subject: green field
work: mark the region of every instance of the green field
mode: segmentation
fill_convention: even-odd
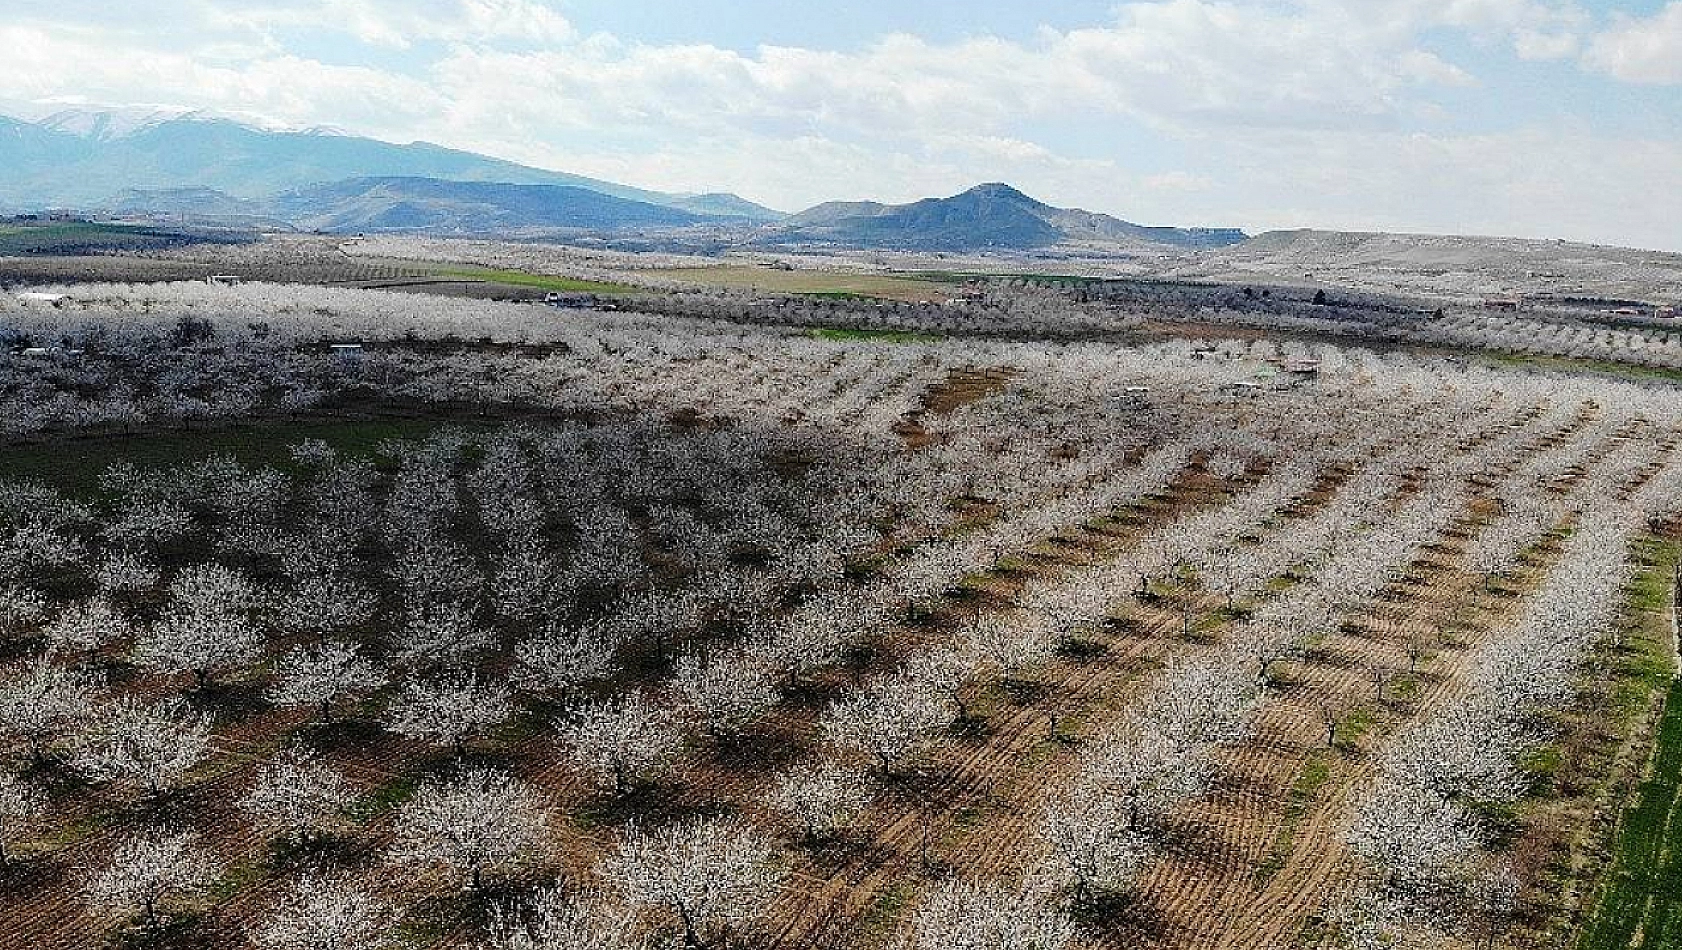
[[[420,438],[443,424],[437,419],[382,419],[376,420],[255,423],[210,426],[203,429],[154,431],[64,439],[48,445],[13,445],[0,450],[0,480],[39,480],[78,494],[96,491],[98,476],[110,465],[121,460],[142,468],[174,466],[220,454],[232,456],[245,463],[290,468],[289,446],[306,439],[319,439],[348,454],[369,456],[384,440]]]
[[[558,276],[537,274],[521,271],[484,268],[467,268],[448,267],[438,269],[436,273],[443,276],[564,293],[587,293],[607,295],[620,295],[644,292],[639,288],[624,284],[583,280]]]
[[[1601,360],[1521,354],[1477,354],[1477,358],[1495,365],[1528,369],[1573,373],[1584,373],[1642,381],[1656,381],[1682,383],[1682,370],[1659,367],[1649,367]]]
[[[830,329],[815,329],[810,331],[810,335],[814,338],[840,342],[857,341],[870,341],[892,343],[921,343],[938,341],[939,337],[907,331]]]
[[[1618,705],[1643,701],[1651,689],[1666,689],[1664,712],[1660,721],[1649,773],[1622,815],[1613,840],[1613,862],[1583,926],[1577,946],[1578,950],[1665,950],[1682,947],[1682,679],[1674,679],[1668,641],[1664,650],[1640,650],[1625,678]],[[1664,617],[1666,627],[1676,553],[1672,546],[1664,546],[1648,569],[1637,577],[1634,590],[1635,606],[1648,617]]]
[[[759,289],[771,292],[838,298],[854,297],[896,300],[906,302],[945,300],[949,290],[938,282],[917,278],[809,270],[786,270],[750,265],[722,265],[707,267],[647,270],[643,272],[648,277],[710,286]]]
[[[1657,950],[1682,947],[1682,680],[1669,690],[1651,775],[1641,786],[1638,799],[1624,815],[1617,834],[1615,863],[1594,911],[1584,927],[1578,950]]]
[[[34,254],[49,254],[88,249],[117,249],[151,247],[181,242],[185,235],[153,228],[83,222],[62,222],[39,224],[0,223],[0,256],[18,256]]]

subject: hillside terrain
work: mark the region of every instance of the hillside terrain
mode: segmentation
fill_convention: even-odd
[[[1308,285],[1334,285],[1381,292],[1400,291],[1455,297],[1486,297],[1543,295],[1647,301],[1682,301],[1682,254],[1567,242],[1513,238],[1299,230],[1270,232],[1193,258],[1162,262],[1156,272],[1165,277],[1218,280],[1223,282],[1274,281]]]
[[[266,205],[275,215],[306,229],[334,232],[392,231],[421,231],[483,233],[540,229],[615,230],[632,227],[681,227],[723,220],[646,202],[611,196],[587,188],[559,185],[443,181],[429,178],[363,178],[286,193]]]
[[[837,202],[822,204],[784,220],[758,242],[766,244],[818,244],[915,250],[1023,249],[1053,246],[1069,241],[1100,241],[1124,245],[1151,244],[1192,248],[1225,246],[1242,241],[1246,236],[1238,229],[1144,227],[1103,214],[1052,207],[1002,183],[988,183],[948,198],[931,198],[904,205],[889,205],[872,202]]]
[[[324,130],[280,131],[258,128],[232,120],[198,115],[153,114],[127,119],[113,112],[69,110],[35,123],[0,116],[0,203],[24,207],[46,205],[86,208],[113,205],[113,198],[137,192],[201,189],[214,205],[232,199],[265,199],[282,192],[363,177],[415,177],[465,181],[568,186],[685,211],[762,221],[781,215],[732,195],[671,194],[640,189],[582,176],[545,170],[422,142],[396,144]],[[207,214],[204,205],[191,210]]]

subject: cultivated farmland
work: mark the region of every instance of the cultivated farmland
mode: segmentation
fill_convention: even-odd
[[[1232,948],[1672,946],[1676,925],[1675,856],[1656,843],[1675,822],[1679,732],[1673,693],[1675,572],[1682,535],[1682,403],[1668,378],[1543,372],[1445,354],[1513,339],[1561,357],[1671,368],[1667,335],[1489,325],[1452,314],[1363,334],[1350,317],[1301,317],[1288,301],[1189,314],[1175,296],[1214,290],[976,280],[963,306],[720,293],[682,269],[475,246],[400,263],[299,243],[218,250],[249,268],[389,267],[375,276],[550,280],[626,302],[612,313],[305,284],[74,284],[62,300],[0,300],[0,732],[0,948],[132,946],[302,948]]]

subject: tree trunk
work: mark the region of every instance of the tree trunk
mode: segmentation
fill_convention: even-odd
[[[678,911],[683,924],[685,945],[686,950],[699,950],[702,945],[690,911],[686,906],[678,905]]]

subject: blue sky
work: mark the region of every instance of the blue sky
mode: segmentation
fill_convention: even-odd
[[[1572,238],[1682,250],[1682,0],[1065,0],[1052,4],[975,0],[833,2],[573,0],[173,0],[115,6],[105,0],[7,0],[0,45],[11,66],[0,77],[0,99],[14,112],[39,116],[66,105],[201,109],[285,127],[329,126],[396,141],[431,141],[662,190],[729,190],[786,210],[833,198],[909,199],[1004,179],[1040,197],[1152,223],[1472,232]]]

